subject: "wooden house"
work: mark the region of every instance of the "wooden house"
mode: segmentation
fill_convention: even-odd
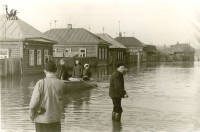
[[[125,62],[126,47],[107,34],[103,33],[105,34],[95,34],[98,36],[102,39],[111,44],[113,44],[109,46],[109,63],[111,66],[111,64],[113,65],[117,63],[118,62]]]
[[[21,58],[22,64],[21,62],[21,67],[24,74],[35,73],[41,73],[43,70],[43,65],[50,59],[51,59],[53,52],[53,44],[55,44],[55,41],[53,41],[47,37],[42,33],[33,27],[22,20],[18,18],[17,20],[11,20],[7,19],[5,15],[1,15],[0,18],[1,21],[0,26],[0,58],[3,59],[7,58],[10,59]]]
[[[194,59],[195,49],[188,44],[186,43],[180,43],[176,42],[178,43],[174,45],[171,45],[171,52],[174,56],[174,59],[172,60],[177,61],[194,61]]]
[[[46,35],[50,38],[57,42],[54,46],[54,57],[68,57],[66,56],[70,53],[78,54],[79,57],[96,57],[98,61],[98,66],[103,65],[107,65],[108,63],[108,49],[110,44],[105,41],[99,37],[94,34],[83,28],[72,28],[72,25],[70,24],[69,23],[67,28],[57,28],[49,30],[44,33]]]
[[[144,54],[143,48],[145,45],[145,44],[136,38],[134,37],[122,37],[121,35],[118,37],[114,39],[116,40],[120,43],[124,45],[126,47],[127,47],[128,50],[130,54],[131,55],[127,56],[130,63],[135,62],[140,62],[142,61],[142,57],[143,57],[147,54]]]
[[[143,52],[144,50],[143,55],[145,54],[147,55],[143,56],[143,61],[150,62],[154,62],[158,61],[158,55],[159,51],[157,49],[155,45],[145,45],[143,48]]]

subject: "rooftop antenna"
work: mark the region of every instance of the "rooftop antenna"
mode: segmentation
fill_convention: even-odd
[[[56,24],[57,20],[54,20],[55,24],[55,28],[56,28]]]
[[[57,20],[53,20],[49,22],[50,24],[50,28],[51,30],[51,25],[53,21],[55,23],[55,27],[56,29],[56,24]]]
[[[104,33],[104,27],[102,27],[103,31],[103,35]]]
[[[88,29],[90,31],[91,30],[90,25]]]
[[[118,21],[119,25],[119,34],[121,32],[120,29],[120,21]]]

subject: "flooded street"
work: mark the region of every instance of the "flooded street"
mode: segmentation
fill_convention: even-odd
[[[62,121],[62,131],[73,132],[75,131],[80,132],[100,132],[104,131],[108,132],[123,131],[121,132],[148,131],[154,132],[157,131],[168,131],[172,132],[185,131],[200,131],[200,66],[200,62],[188,63],[179,62],[177,63],[150,63],[138,64],[129,66],[127,74],[125,76],[125,87],[130,97],[122,100],[122,104],[123,110],[121,123],[112,122],[111,118],[112,106],[112,102],[108,95],[109,83],[109,79],[112,72],[111,68],[99,67],[95,72],[93,76],[98,80],[98,87],[90,90],[78,91],[75,93],[66,93],[64,98],[65,110],[65,117]],[[34,124],[30,123],[29,118],[29,104],[32,91],[36,81],[44,76],[42,75],[32,75],[21,78],[17,77],[1,79],[1,122],[2,132],[20,132],[35,131]]]

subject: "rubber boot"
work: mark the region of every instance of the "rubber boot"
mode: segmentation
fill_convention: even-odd
[[[121,120],[121,113],[115,113],[115,121],[120,122]]]
[[[112,113],[112,120],[115,120],[115,114],[117,113],[113,112]]]

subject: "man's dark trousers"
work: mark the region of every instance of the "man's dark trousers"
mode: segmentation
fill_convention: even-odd
[[[118,113],[120,113],[120,115],[123,111],[121,105],[121,99],[123,98],[117,97],[112,97],[112,101],[114,106],[113,108],[113,112]]]

